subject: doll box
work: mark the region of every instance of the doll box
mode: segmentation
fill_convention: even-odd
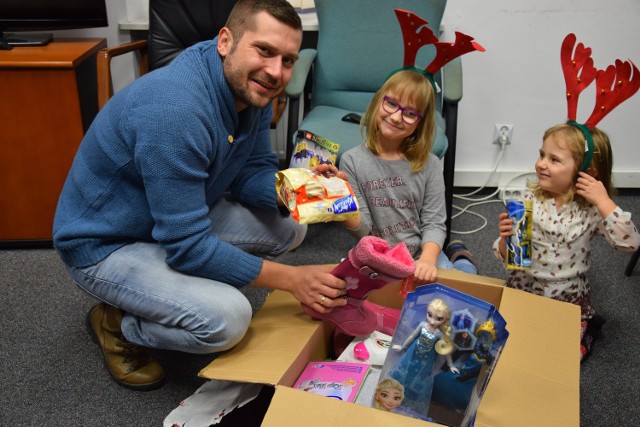
[[[480,403],[475,422],[475,426],[527,426],[552,425],[579,426],[579,326],[580,310],[577,306],[503,287],[503,280],[467,274],[452,270],[441,270],[437,282],[486,301],[497,307],[507,323],[510,336]],[[273,387],[273,394],[261,426],[274,426],[292,425],[298,422],[306,427],[335,426],[355,427],[422,426],[435,424],[350,403],[334,400],[293,389],[292,386],[309,361],[325,359],[328,353],[331,328],[323,322],[312,319],[302,311],[298,302],[288,293],[275,291],[268,298],[261,310],[256,314],[244,339],[233,349],[221,355],[199,372],[201,377],[213,379],[266,384]],[[401,309],[404,300],[399,296],[399,286],[389,285],[369,295],[370,301]]]
[[[472,425],[483,393],[498,362],[509,335],[506,323],[494,305],[470,295],[437,283],[419,287],[408,293],[383,366],[380,372],[377,385],[387,388],[386,396],[371,395],[369,403],[375,398],[378,405],[387,404],[394,413],[447,425],[464,426]],[[390,389],[398,393],[395,399],[390,399]],[[446,351],[446,356],[438,353]]]

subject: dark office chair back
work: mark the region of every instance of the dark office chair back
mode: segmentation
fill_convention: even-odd
[[[213,39],[224,25],[236,1],[232,0],[150,0],[149,9],[149,32],[148,36],[149,48],[149,69],[152,70],[163,66],[169,63],[181,52],[190,46],[205,40]]]

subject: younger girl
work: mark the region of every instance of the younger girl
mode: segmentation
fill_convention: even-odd
[[[546,130],[535,168],[538,180],[526,197],[533,199],[532,226],[532,267],[527,270],[512,270],[507,280],[507,286],[536,294],[579,305],[582,313],[582,324],[581,361],[589,352],[593,339],[591,332],[595,332],[604,321],[596,315],[591,303],[590,289],[586,274],[590,266],[591,240],[596,233],[603,236],[612,248],[622,252],[634,252],[640,245],[640,235],[632,222],[630,213],[622,211],[611,198],[614,191],[611,180],[612,168],[612,155],[608,135],[596,128],[592,131],[594,147],[592,162],[584,167],[585,173],[580,170],[585,158],[585,136],[579,128],[570,124],[561,124]],[[510,234],[512,223],[506,212],[499,215],[500,237],[493,243],[494,252],[499,259],[505,260],[505,243]]]
[[[422,283],[435,281],[438,268],[455,268],[474,274],[478,271],[469,251],[460,251],[460,243],[455,253],[465,252],[466,256],[459,257],[453,265],[442,252],[446,234],[445,222],[446,216],[443,175],[439,159],[430,152],[435,132],[435,96],[432,84],[422,73],[414,70],[401,70],[390,76],[374,96],[361,122],[361,131],[366,130],[365,143],[351,149],[343,154],[340,161],[340,169],[347,173],[360,207],[360,219],[343,222],[348,230],[358,238],[370,234],[384,239],[393,245],[404,242],[416,260],[415,278]]]

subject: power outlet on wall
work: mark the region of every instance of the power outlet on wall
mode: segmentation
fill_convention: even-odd
[[[508,200],[512,198],[519,198],[523,197],[525,192],[526,188],[522,186],[504,186],[499,188],[498,196],[500,200]]]
[[[511,144],[513,134],[514,124],[494,124],[494,130],[492,143],[495,144],[502,145],[502,141],[506,141],[506,144]]]

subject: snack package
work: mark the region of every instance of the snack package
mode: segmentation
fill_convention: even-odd
[[[356,198],[349,183],[335,176],[328,177],[305,168],[291,168],[277,172],[276,177],[276,189],[279,196],[292,215],[295,220],[302,224],[336,221],[343,221],[349,219],[356,219],[358,214],[358,206]]]
[[[308,131],[303,130],[299,130],[296,135],[295,144],[289,166],[291,168],[311,168],[320,164],[331,164],[335,166],[340,145],[334,142]]]

